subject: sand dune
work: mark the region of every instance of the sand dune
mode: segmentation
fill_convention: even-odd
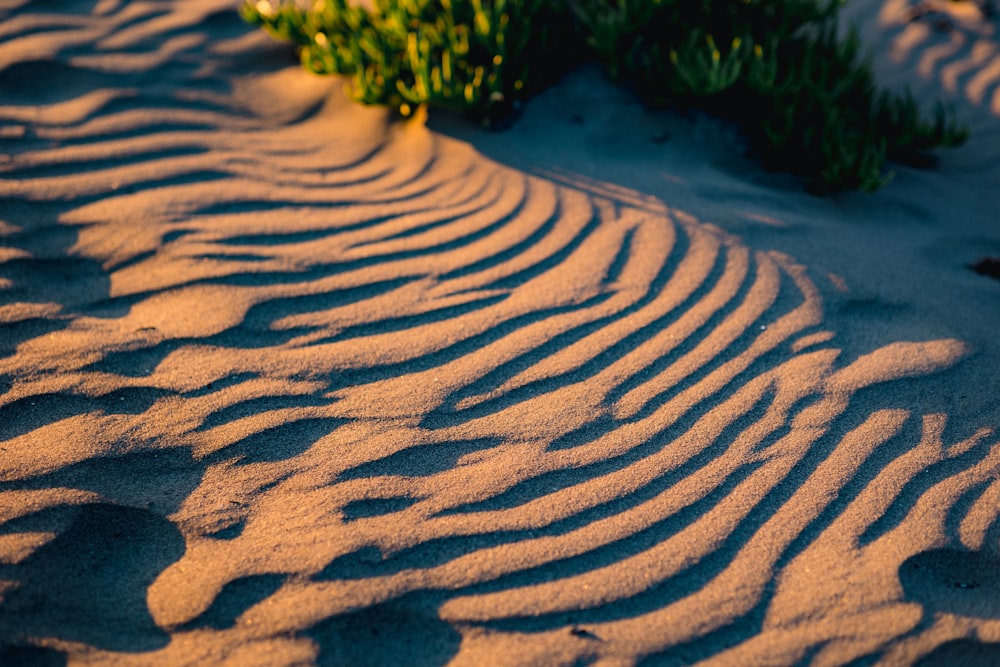
[[[577,74],[536,100],[511,132],[487,136],[446,115],[394,125],[383,111],[348,104],[337,81],[300,72],[287,50],[239,22],[230,0],[82,1],[61,5],[29,0],[0,5],[0,661],[15,664],[775,664],[910,663],[1000,659],[1000,341],[1000,284],[967,269],[977,257],[999,253],[996,59],[976,43],[963,66],[916,24],[900,22],[902,3],[855,2],[885,77],[956,97],[973,126],[974,142],[925,172],[901,168],[894,183],[875,196],[808,197],[742,160],[732,132],[706,119],[645,111],[602,82]],[[966,40],[991,38],[982,20],[958,24]],[[666,149],[648,137],[666,130]]]

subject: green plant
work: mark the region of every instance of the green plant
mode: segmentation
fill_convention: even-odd
[[[606,64],[612,78],[632,81],[640,95],[653,104],[698,106],[739,121],[753,142],[763,162],[771,168],[789,170],[802,176],[811,190],[824,193],[848,189],[876,190],[892,176],[885,171],[886,159],[906,160],[939,146],[954,146],[964,141],[967,132],[954,121],[954,113],[940,104],[933,120],[924,120],[912,95],[877,91],[869,62],[863,58],[855,31],[839,36],[836,23],[842,0],[696,0],[572,0],[585,39]]]
[[[880,127],[875,114],[876,86],[869,63],[858,58],[860,45],[856,32],[850,32],[845,39],[838,39],[835,25],[831,21],[825,23],[817,33],[797,37],[777,45],[778,65],[773,82],[763,86],[747,81],[747,97],[754,102],[749,107],[759,115],[760,122],[748,128],[751,136],[760,148],[766,162],[775,168],[795,170],[815,192],[829,192],[848,189],[875,190],[886,182],[890,176],[883,173],[890,137]],[[885,93],[884,100],[895,99]]]
[[[387,105],[407,117],[420,105],[427,104],[474,112],[488,123],[508,113],[515,101],[539,89],[557,73],[554,60],[546,56],[564,40],[558,27],[569,24],[556,10],[560,5],[544,0],[376,0],[371,11],[347,0],[318,0],[307,10],[294,3],[245,0],[241,12],[244,18],[280,38],[295,42],[301,49],[302,64],[308,69],[319,74],[338,74],[350,77],[349,93],[358,103]]]
[[[888,139],[888,155],[891,159],[899,161],[908,161],[921,154],[938,147],[953,147],[961,145],[968,139],[968,129],[957,122],[954,109],[940,102],[936,103],[933,121],[921,119],[920,109],[909,90],[905,90],[902,94],[896,95],[883,90],[875,106],[877,127]]]
[[[809,188],[822,193],[850,189],[875,190],[891,178],[884,167],[887,159],[910,161],[936,147],[959,145],[968,134],[955,120],[953,110],[939,104],[932,119],[925,119],[912,95],[877,90],[869,61],[863,58],[857,33],[838,34],[837,17],[844,0],[375,0],[370,11],[346,0],[318,0],[307,10],[288,0],[278,3],[244,1],[242,15],[277,36],[299,44],[303,65],[316,73],[335,73],[350,77],[350,93],[359,103],[388,105],[406,116],[423,104],[466,110],[491,125],[509,114],[518,101],[548,84],[579,57],[581,42],[605,64],[611,77],[631,83],[642,97],[654,105],[694,105],[741,122],[766,166],[800,173]]]
[[[804,27],[834,16],[841,0],[713,0],[570,0],[585,40],[607,65],[612,78],[633,79],[642,94],[655,103],[675,103],[689,97],[703,97],[723,91],[736,83],[742,75],[761,74],[749,71],[770,59],[766,56],[774,46]]]
[[[869,60],[861,58],[860,39],[853,28],[845,37],[839,37],[834,20],[826,20],[818,30],[786,40],[777,46],[778,64],[773,82],[763,85],[748,79],[746,98],[757,101],[752,107],[759,115],[760,122],[747,125],[748,132],[760,147],[766,161],[777,168],[791,170],[803,176],[810,188],[819,192],[833,192],[846,189],[877,190],[892,177],[885,169],[886,159],[911,161],[915,156],[940,146],[957,146],[967,138],[967,131],[954,121],[954,112],[939,103],[934,120],[924,120],[910,92],[878,91]]]
[[[582,38],[606,65],[613,79],[619,79],[623,72],[635,39],[649,25],[652,18],[663,5],[665,0],[621,0],[617,2],[610,2],[606,0],[570,0],[569,4]]]

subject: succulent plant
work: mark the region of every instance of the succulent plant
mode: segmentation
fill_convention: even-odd
[[[244,0],[242,16],[276,36],[298,44],[303,65],[312,72],[339,74],[349,78],[349,93],[358,103],[387,105],[407,117],[423,104],[464,110],[489,125],[501,125],[523,99],[542,88],[590,52],[604,63],[612,79],[630,82],[644,99],[655,105],[694,105],[731,117],[742,124],[766,166],[797,172],[812,191],[831,192],[848,189],[875,190],[890,179],[885,167],[887,159],[910,161],[934,148],[959,145],[968,131],[955,121],[954,110],[939,104],[932,119],[925,119],[911,93],[879,91],[855,30],[841,36],[836,22],[843,0],[374,0],[370,9],[345,0],[317,0],[307,9],[292,0]]]
[[[292,41],[300,46],[302,63],[308,70],[322,74],[340,74],[350,78],[350,96],[360,103],[387,105],[406,117],[424,104],[470,111],[489,121],[510,110],[514,102],[537,90],[554,76],[557,63],[545,55],[558,46],[559,25],[569,27],[569,22],[555,11],[563,5],[544,0],[376,0],[371,10],[344,0],[317,0],[307,10],[292,2],[273,4],[267,0],[243,2],[242,17],[280,38]]]

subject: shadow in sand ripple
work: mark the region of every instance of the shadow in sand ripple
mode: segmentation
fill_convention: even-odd
[[[1000,662],[1000,643],[983,642],[970,639],[959,639],[943,643],[915,663],[915,667],[932,667],[936,665],[961,665],[965,667],[992,667]]]
[[[0,179],[0,295],[0,324],[6,333],[0,340],[0,357],[12,354],[18,345],[31,337],[33,330],[64,328],[72,316],[91,303],[107,298],[110,287],[110,278],[98,262],[90,258],[75,256],[69,251],[79,240],[78,230],[59,226],[57,220],[68,207],[63,203],[37,205],[23,197],[6,197],[3,193],[3,180]]]
[[[1000,114],[1000,25],[995,10],[989,11],[992,2],[929,3],[914,0],[896,0],[887,3],[881,18],[883,26],[887,27],[883,39],[891,41],[894,64],[915,72],[950,92],[960,94],[970,102],[995,114]]]
[[[917,554],[906,560],[899,569],[899,577],[907,597],[919,602],[931,612],[944,612],[965,616],[984,618],[1000,618],[1000,557],[992,553],[943,549],[934,549]]]
[[[378,516],[383,516],[403,511],[418,501],[416,498],[402,497],[377,498],[353,501],[344,506],[342,510],[345,523],[357,519]]]
[[[895,500],[876,521],[872,522],[864,534],[859,536],[859,541],[862,545],[867,544],[887,533],[900,524],[912,512],[913,508],[929,490],[955,474],[956,467],[971,467],[983,461],[989,454],[988,450],[977,448],[944,462],[929,466],[909,481]],[[952,511],[957,509],[954,505]]]
[[[462,637],[453,628],[437,619],[431,607],[425,604],[414,605],[410,600],[401,599],[327,620],[313,627],[308,633],[321,645],[317,665],[333,667],[347,664],[368,667],[403,663],[417,667],[439,667],[445,665],[457,652]]]
[[[0,91],[6,104],[52,104],[71,100],[91,91],[104,88],[113,88],[121,80],[113,74],[76,66],[63,62],[50,60],[19,61],[3,69],[3,77],[0,77]],[[38,81],[60,82],[59,85],[38,86]]]
[[[171,340],[132,350],[110,351],[94,362],[88,369],[97,372],[106,372],[125,377],[148,377],[162,360],[185,345],[185,340]]]
[[[948,643],[994,627],[996,588],[1000,447],[989,430],[949,424],[924,382],[971,352],[958,339],[889,340],[881,334],[831,331],[833,322],[887,322],[913,313],[888,301],[842,298],[808,266],[754,246],[647,195],[540,164],[533,175],[495,163],[468,144],[348,103],[332,83],[286,66],[288,56],[238,20],[229,0],[185,2],[76,4],[74,16],[56,14],[53,3],[23,2],[10,11],[34,47],[23,55],[2,44],[0,129],[13,148],[0,169],[0,466],[0,656],[135,664],[263,660],[279,664],[491,664],[501,653],[522,664],[615,662],[755,664],[990,653],[992,644]]]
[[[102,498],[112,501],[118,505],[153,509],[166,515],[177,511],[191,492],[197,488],[201,480],[202,468],[185,448],[142,452],[116,456],[96,457],[60,468],[55,471],[15,481],[0,482],[0,494],[6,491],[41,491],[54,488],[65,488],[92,491]]]
[[[34,667],[64,667],[68,662],[66,653],[61,651],[49,648],[34,646],[0,645],[0,663],[12,665],[22,665]]]
[[[328,435],[344,422],[338,419],[315,418],[296,421],[290,421],[246,437],[215,454],[215,459],[235,457],[240,463],[249,465],[254,463],[269,462],[291,459],[304,452],[320,439]]]
[[[344,471],[338,476],[338,480],[349,480],[377,476],[400,475],[410,477],[428,476],[451,469],[463,458],[472,454],[499,446],[503,442],[496,438],[485,438],[471,441],[437,442],[424,446],[416,445],[381,459],[374,460]]]
[[[591,356],[586,362],[534,381],[520,384],[516,389],[496,397],[477,402],[477,408],[464,408],[471,414],[493,411],[518,401],[525,392],[545,391],[557,385],[570,384],[581,381],[614,364],[680,317],[687,309],[684,302],[662,314],[654,309],[651,322],[646,310],[664,291],[671,277],[676,275],[678,257],[685,254],[687,240],[679,240],[672,248],[669,256],[639,299],[623,308],[578,325],[567,331],[556,334],[527,353],[506,362],[484,376],[454,392],[446,404],[448,410],[457,411],[457,405],[480,395],[487,395],[495,388],[507,385],[541,362],[575,347],[583,347],[586,340],[596,338],[603,329],[643,317],[638,324],[634,323],[607,347],[586,346]],[[609,285],[615,281],[623,267],[619,266],[623,256],[636,251],[627,242],[633,233],[631,229],[605,280]],[[697,303],[697,293],[686,298],[692,303]],[[710,274],[706,281],[713,284],[718,277]],[[712,273],[722,273],[720,265],[713,268]]]
[[[479,312],[490,307],[501,303],[508,298],[507,295],[497,295],[464,303],[460,305],[440,309],[409,316],[387,319],[346,328],[335,336],[318,340],[314,344],[318,345],[337,341],[419,329],[433,324],[437,322],[445,322],[466,315]]]
[[[589,479],[600,479],[620,471],[661,451],[694,426],[705,413],[695,412],[684,417],[667,430],[644,442],[636,444],[626,452],[600,459],[589,464],[567,469],[558,469],[521,481],[500,494],[485,500],[443,510],[440,515],[508,510],[539,500],[556,491],[573,487]],[[744,414],[735,419],[722,431],[713,444],[675,469],[654,479],[626,496],[614,497],[567,520],[554,524],[538,532],[561,533],[602,518],[608,518],[641,504],[663,493],[693,473],[709,464],[738,438],[740,434],[757,423],[766,413],[770,396],[764,395]],[[590,424],[576,432],[560,437],[579,445],[585,445],[606,436],[618,427],[611,419],[601,425]],[[772,444],[784,433],[780,430],[771,436],[763,445]]]
[[[105,415],[124,414],[138,415],[147,411],[159,398],[173,393],[165,390],[138,387],[120,389],[96,398],[74,395],[69,393],[35,394],[12,402],[0,408],[0,442],[12,439],[49,424],[78,415],[92,413],[100,413]]]
[[[184,626],[182,630],[195,630],[201,628],[220,630],[233,627],[241,614],[254,605],[265,600],[282,586],[285,580],[284,575],[268,574],[261,574],[235,580],[227,584],[217,597],[210,608],[203,614]]]
[[[17,582],[15,589],[6,592],[0,605],[0,632],[5,643],[26,641],[32,638],[49,637],[84,643],[103,649],[124,652],[142,652],[160,649],[168,643],[170,637],[154,623],[146,606],[145,591],[161,570],[179,558],[184,550],[182,536],[171,522],[144,510],[106,504],[94,504],[74,508],[74,517],[66,529],[17,565],[2,565],[2,578]],[[44,607],[45,615],[36,612]]]
[[[320,407],[328,404],[328,400],[313,396],[290,396],[286,394],[271,396],[265,396],[243,400],[219,409],[208,415],[197,428],[198,431],[208,430],[219,426],[272,411],[287,408],[299,408]],[[221,389],[221,387],[215,387],[212,389]]]

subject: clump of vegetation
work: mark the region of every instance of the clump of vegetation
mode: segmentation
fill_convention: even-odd
[[[877,90],[870,63],[862,57],[857,33],[838,34],[837,16],[842,0],[375,0],[371,10],[345,0],[317,0],[309,10],[291,2],[245,1],[243,16],[277,36],[299,44],[304,66],[318,73],[335,73],[350,77],[352,97],[362,103],[388,105],[406,116],[423,104],[465,110],[493,125],[512,112],[518,101],[548,84],[587,51],[604,63],[611,78],[628,82],[651,104],[697,106],[741,122],[766,166],[800,173],[811,189],[825,193],[849,189],[875,190],[887,181],[886,160],[912,161],[933,148],[962,144],[968,132],[955,121],[953,111],[939,104],[933,119],[924,118],[911,94]]]
[[[553,81],[564,61],[551,55],[573,41],[565,6],[548,0],[376,0],[370,11],[351,0],[317,0],[308,10],[291,1],[275,5],[267,0],[256,2],[246,0],[240,11],[245,19],[262,27],[275,36],[299,44],[303,66],[318,74],[338,74],[350,77],[349,93],[357,102],[389,106],[407,117],[423,104],[468,111],[489,124],[505,119],[520,100]]]
[[[741,122],[766,166],[800,173],[812,191],[829,192],[847,189],[875,190],[888,180],[884,166],[887,159],[914,161],[915,156],[939,146],[956,146],[966,139],[967,132],[955,122],[953,112],[940,105],[933,120],[925,120],[911,94],[877,90],[870,63],[862,57],[858,36],[853,30],[841,38],[836,27],[841,0],[724,0],[702,1],[666,0],[573,0],[574,14],[588,44],[607,65],[611,77],[632,81],[641,95],[654,104],[698,106]]]

